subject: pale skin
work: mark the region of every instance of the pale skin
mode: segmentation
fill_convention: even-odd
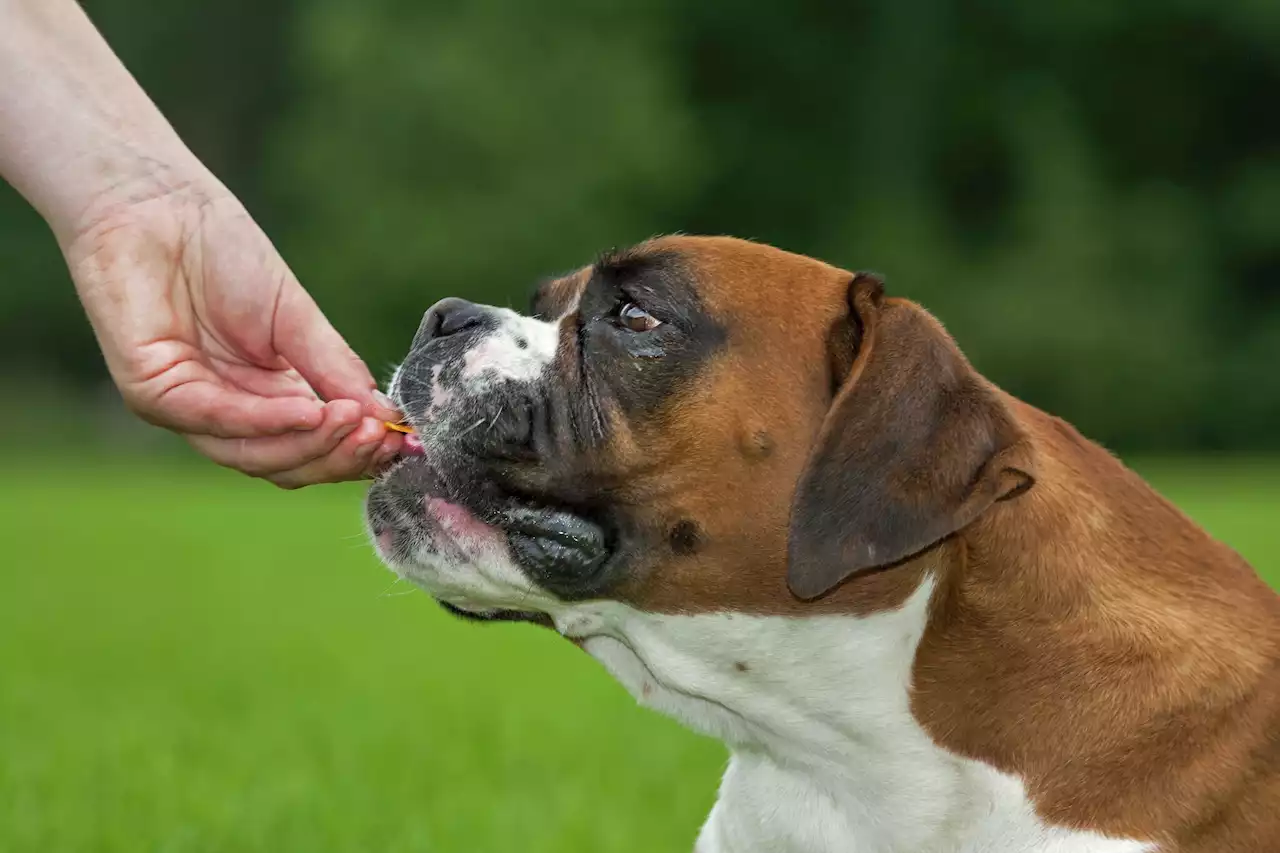
[[[288,488],[367,477],[401,450],[402,437],[383,424],[400,418],[366,367],[328,321],[239,201],[198,161],[124,67],[74,0],[0,0],[0,174],[41,214],[55,235],[112,377],[130,408],[145,420],[184,435],[197,450],[215,462]]]

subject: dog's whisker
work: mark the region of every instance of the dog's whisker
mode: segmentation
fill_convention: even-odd
[[[505,410],[505,405],[500,405],[493,418],[489,423],[485,431],[486,434],[492,430],[497,421],[504,412]]]
[[[469,427],[456,434],[454,438],[459,438],[467,434],[476,428],[485,423],[485,419],[483,418],[474,423]]]
[[[385,597],[398,585],[404,580],[402,577],[397,576],[383,591],[378,597]]]

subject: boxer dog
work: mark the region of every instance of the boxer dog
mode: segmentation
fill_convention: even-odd
[[[644,704],[729,744],[732,754],[716,803],[695,844],[697,853],[828,851],[843,853],[1261,853],[1280,850],[1280,600],[1235,552],[1211,538],[1118,461],[1064,422],[1006,394],[974,370],[939,323],[916,303],[884,296],[881,280],[769,247],[729,238],[668,237],[617,253],[540,287],[530,316],[447,298],[428,311],[388,390],[416,429],[421,449],[380,476],[367,497],[367,524],[381,558],[456,614],[475,620],[526,620],[555,629],[599,661]]]

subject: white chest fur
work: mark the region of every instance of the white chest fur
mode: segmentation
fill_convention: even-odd
[[[613,603],[583,604],[552,612],[558,626],[566,635],[586,637],[585,648],[611,671],[642,703],[729,743],[734,752],[717,803],[698,841],[697,853],[824,853],[1144,853],[1155,845],[1048,826],[1036,816],[1019,779],[936,746],[908,708],[911,667],[924,626],[932,582],[927,580],[899,610],[862,617],[753,617],[728,614],[677,616],[645,614]]]

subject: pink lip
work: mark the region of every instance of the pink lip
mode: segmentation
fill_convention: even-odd
[[[440,498],[428,497],[424,502],[426,513],[435,520],[447,534],[460,544],[476,546],[501,542],[501,534],[494,528],[484,523],[468,510],[461,506]]]
[[[425,454],[422,442],[420,437],[414,434],[406,434],[402,443],[401,454],[408,456],[421,456]]]

